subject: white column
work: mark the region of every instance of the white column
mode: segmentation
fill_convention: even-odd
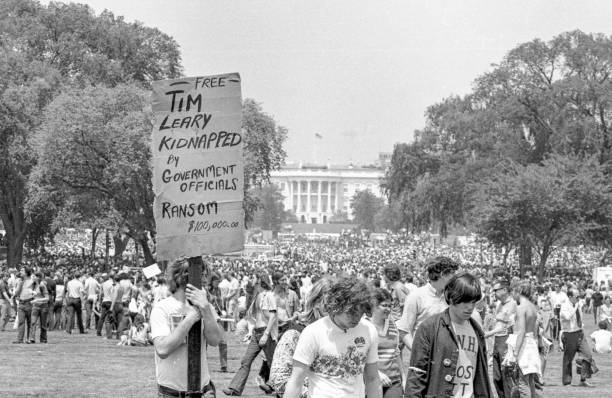
[[[311,181],[309,180],[307,180],[307,205],[306,212],[307,214],[310,213],[311,205]],[[310,220],[307,220],[307,224],[309,221]],[[306,217],[309,218],[311,217]]]
[[[328,187],[327,185],[328,190],[327,197],[327,213],[329,214],[333,214],[331,211],[330,204],[331,206],[331,181],[328,181]]]
[[[336,183],[335,186],[336,190],[335,195],[335,211],[338,211],[338,193],[339,183]]]
[[[297,204],[296,217],[299,212],[301,212],[301,182],[299,179],[297,182]],[[299,216],[298,219],[299,221]]]
[[[321,189],[322,191],[321,185],[321,181],[319,181],[317,185],[317,217],[320,212],[321,214]],[[320,220],[317,221],[320,222]]]

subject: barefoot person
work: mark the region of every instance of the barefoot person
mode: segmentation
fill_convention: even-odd
[[[215,387],[211,380],[205,350],[206,345],[216,346],[220,339],[220,332],[214,310],[208,301],[206,292],[187,283],[189,264],[185,261],[176,261],[168,266],[166,273],[169,289],[172,295],[156,303],[151,312],[151,335],[155,349],[156,376],[158,387],[158,398],[191,396],[215,397]],[[188,368],[187,364],[188,348],[186,343],[189,330],[200,318],[202,327],[201,373],[200,377],[201,389],[197,394],[192,393],[188,395],[187,376]]]
[[[515,300],[518,302],[516,320],[514,333],[508,340],[508,346],[512,351],[512,357],[517,363],[519,368],[518,387],[520,398],[534,398],[540,396],[536,389],[536,377],[541,377],[541,363],[539,354],[537,338],[538,330],[537,314],[538,310],[534,301],[532,289],[530,282],[522,282],[515,287],[513,291]]]

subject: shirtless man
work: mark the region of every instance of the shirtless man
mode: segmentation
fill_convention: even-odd
[[[516,343],[513,348],[513,353],[519,366],[519,374],[518,387],[521,398],[534,398],[540,395],[536,393],[535,380],[541,374],[541,370],[537,340],[537,330],[538,326],[537,317],[537,307],[534,301],[532,287],[529,282],[520,282],[514,289],[514,294],[515,298],[518,303],[516,315],[515,332],[516,336]]]

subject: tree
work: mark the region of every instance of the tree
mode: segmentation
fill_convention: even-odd
[[[350,203],[353,214],[353,220],[360,228],[367,229],[371,231],[375,230],[375,215],[380,212],[384,205],[384,200],[376,196],[369,189],[356,192],[352,198]]]
[[[113,211],[120,216],[121,226],[125,226],[128,235],[142,246],[146,264],[152,264],[154,260],[147,242],[147,232],[155,234],[152,206],[153,200],[150,160],[149,138],[151,129],[150,113],[146,111],[148,104],[147,92],[133,85],[121,85],[114,88],[88,87],[84,89],[68,91],[60,95],[48,106],[44,122],[37,137],[39,141],[39,167],[49,185],[65,192],[65,196],[75,195],[81,198],[100,198],[102,203],[91,202],[94,206],[87,210],[86,203],[75,201],[71,203],[78,205],[77,214],[84,216],[94,229],[100,226],[94,223],[102,217],[111,217]],[[96,217],[95,211],[105,211]]]
[[[244,99],[242,110],[242,130],[244,142],[245,172],[244,196],[245,224],[249,225],[252,221],[256,210],[261,204],[251,194],[251,188],[259,188],[270,182],[270,173],[274,170],[278,170],[285,160],[286,154],[283,146],[287,136],[287,129],[276,124],[275,120],[271,116],[264,112],[261,105],[252,99]]]
[[[6,229],[7,259],[9,265],[14,266],[21,261],[24,241],[27,235],[27,222],[24,210],[27,193],[27,183],[28,177],[36,162],[36,158],[29,141],[34,129],[39,125],[43,109],[59,85],[59,76],[54,70],[39,62],[32,62],[14,50],[3,47],[0,51],[0,119],[0,216]]]
[[[374,220],[375,230],[379,230],[384,231],[389,230],[394,232],[398,231],[401,227],[402,214],[401,214],[399,201],[392,204],[384,204],[376,214],[375,213]]]
[[[504,247],[510,244],[519,244],[526,242],[535,249],[539,259],[538,268],[538,278],[542,280],[547,259],[554,250],[561,246],[579,242],[593,229],[599,228],[598,223],[588,221],[595,214],[612,209],[612,185],[608,180],[602,167],[595,156],[585,159],[555,155],[546,158],[541,165],[532,164],[525,166],[511,163],[507,169],[499,172],[481,186],[478,198],[475,215],[478,219],[479,232],[496,245]]]
[[[448,225],[456,223],[471,227],[480,222],[475,216],[482,202],[482,184],[489,179],[491,173],[505,172],[518,166],[542,166],[544,161],[553,156],[583,159],[595,158],[600,165],[608,166],[612,158],[612,147],[610,133],[612,109],[612,62],[612,37],[574,31],[561,34],[546,42],[537,39],[520,45],[510,51],[491,71],[476,78],[473,91],[462,97],[449,97],[426,109],[426,126],[415,133],[415,143],[396,146],[390,167],[384,182],[390,203],[400,203],[403,227],[418,231],[438,225],[442,234]],[[612,220],[593,207],[591,217],[582,219],[582,227],[589,225],[583,241],[601,244],[611,238]],[[521,253],[521,264],[529,263],[533,240],[498,229],[497,244],[507,252],[511,246]],[[607,166],[603,171],[608,176],[611,170]]]
[[[178,77],[182,71],[178,46],[174,40],[156,29],[147,28],[138,23],[127,23],[121,18],[116,18],[108,11],[97,17],[87,5],[52,3],[46,8],[35,1],[25,0],[8,0],[0,3],[0,30],[3,34],[0,43],[0,175],[0,215],[7,231],[8,253],[8,263],[14,267],[21,259],[24,239],[27,235],[27,219],[24,211],[27,194],[27,182],[30,174],[37,161],[30,138],[42,121],[44,109],[65,86],[85,86],[89,84],[113,86],[122,82],[138,81],[145,85],[151,79]]]
[[[334,224],[342,224],[349,223],[350,221],[346,212],[342,210],[337,210],[330,218],[329,223]]]
[[[286,217],[283,202],[283,197],[276,185],[270,184],[262,187],[252,189],[251,196],[255,198],[260,205],[254,216],[254,226],[266,230],[279,231]]]

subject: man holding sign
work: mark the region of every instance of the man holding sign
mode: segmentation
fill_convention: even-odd
[[[208,345],[217,346],[221,337],[221,332],[217,324],[217,317],[212,305],[208,302],[206,292],[187,283],[189,264],[185,260],[174,262],[168,266],[166,273],[166,279],[172,295],[158,302],[153,309],[151,315],[151,333],[155,349],[156,377],[158,385],[158,397],[215,397],[215,388],[211,380],[205,353],[200,354],[200,389],[195,391],[189,391],[187,384],[188,362],[188,353],[187,336],[192,326],[201,319],[202,340],[201,347]]]
[[[241,80],[237,72],[223,75],[185,78],[153,82],[152,109],[155,115],[151,140],[152,164],[153,168],[154,212],[156,224],[156,252],[158,261],[187,257],[189,261],[175,262],[167,269],[167,280],[172,296],[158,302],[151,313],[151,325],[156,351],[156,372],[160,397],[215,397],[203,347],[218,344],[221,333],[216,321],[216,314],[201,287],[202,262],[201,255],[234,252],[244,249],[244,161],[243,157]]]

